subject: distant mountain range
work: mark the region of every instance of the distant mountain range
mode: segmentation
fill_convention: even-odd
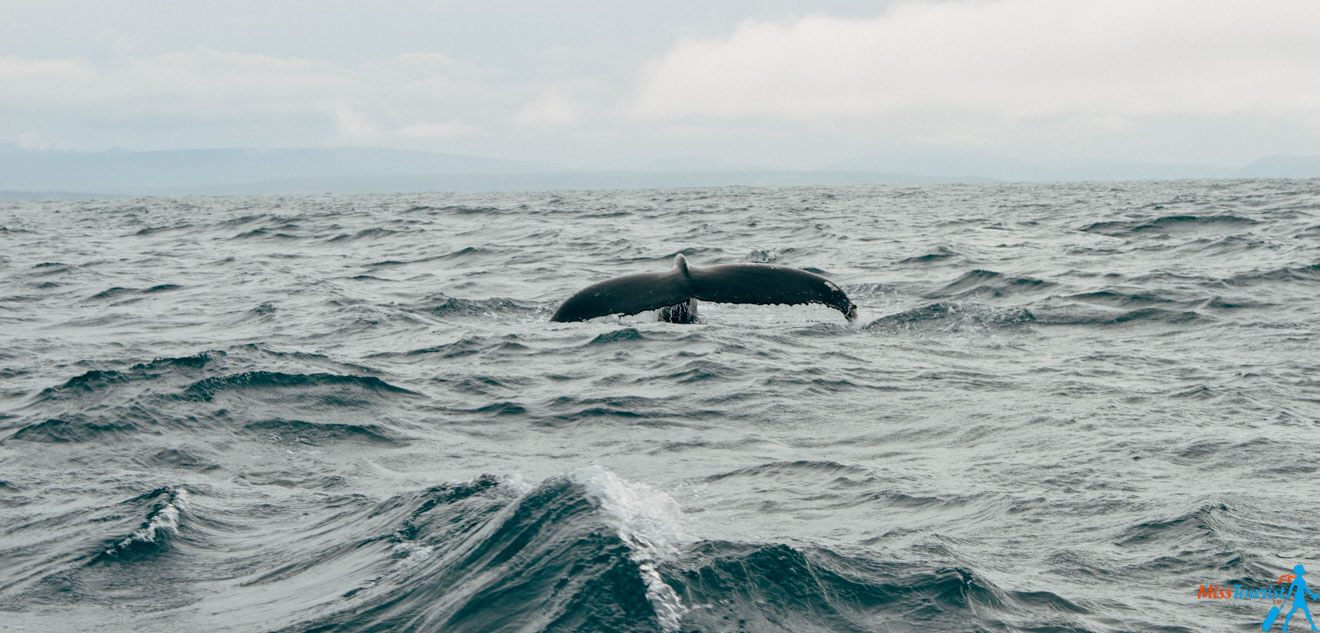
[[[1299,156],[1278,155],[1261,158],[1257,160],[1240,170],[1237,175],[1244,177],[1261,178],[1315,178],[1320,177],[1320,156]]]
[[[1242,167],[1218,165],[1154,163],[1127,161],[1081,160],[1042,162],[1030,162],[1001,156],[961,154],[891,154],[870,156],[833,164],[828,168],[861,171],[904,171],[942,179],[1012,181],[1086,181],[1205,179],[1238,178],[1320,178],[1320,156],[1267,156]]]
[[[635,169],[577,170],[546,162],[518,161],[400,150],[357,148],[301,149],[205,149],[134,152],[121,150],[86,152],[30,150],[0,143],[0,197],[13,199],[93,196],[334,192],[338,193],[636,188],[739,185],[917,184],[943,182],[1125,180],[1199,178],[1320,177],[1320,156],[1270,156],[1241,167],[1157,164],[1110,161],[1036,163],[988,155],[874,155],[836,163],[819,170],[749,169],[701,158],[668,159],[646,162]]]

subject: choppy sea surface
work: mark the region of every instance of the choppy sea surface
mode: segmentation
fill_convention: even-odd
[[[880,631],[1181,632],[1259,630],[1270,600],[1197,598],[1200,585],[1266,587],[1301,562],[1320,571],[1320,343],[1320,180],[675,190],[506,194],[168,198],[0,203],[0,631],[610,631]],[[839,283],[861,309],[856,325],[826,307],[701,305],[701,323],[675,326],[641,314],[565,325],[548,321],[559,302],[584,285],[620,274],[667,270],[680,252],[694,265],[760,261],[815,270]]]

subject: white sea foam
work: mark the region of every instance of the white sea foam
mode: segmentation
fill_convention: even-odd
[[[630,558],[638,566],[648,597],[663,629],[668,632],[679,631],[681,618],[688,610],[672,587],[665,583],[657,568],[659,562],[674,557],[677,553],[677,543],[683,539],[680,527],[681,513],[678,504],[667,494],[642,484],[625,482],[612,472],[600,467],[590,467],[571,472],[570,478],[585,488],[588,494],[595,499],[620,538],[631,550]]]
[[[178,488],[171,491],[169,501],[150,516],[146,525],[136,530],[133,534],[119,542],[115,547],[106,551],[107,554],[114,554],[117,549],[121,551],[133,546],[136,543],[154,543],[162,531],[177,535],[179,527],[180,513],[182,509],[186,509],[189,501],[187,490],[183,488]]]
[[[392,572],[407,571],[411,570],[420,564],[431,558],[434,553],[433,547],[419,545],[409,542],[399,542],[394,545],[392,549],[394,555],[399,559],[391,569]]]

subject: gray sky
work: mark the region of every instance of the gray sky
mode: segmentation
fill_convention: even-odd
[[[811,168],[858,156],[912,152],[998,154],[1031,160],[1095,158],[1239,165],[1265,154],[1320,154],[1320,3],[1315,0],[1032,0],[819,2],[679,0],[670,2],[397,0],[372,2],[259,2],[0,0],[0,140],[38,149],[376,146],[552,161],[583,167],[634,166],[669,157],[694,157],[760,166]]]

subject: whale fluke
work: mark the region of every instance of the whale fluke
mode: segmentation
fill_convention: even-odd
[[[789,267],[760,264],[730,264],[707,267],[689,266],[683,255],[678,254],[673,269],[662,273],[640,273],[614,278],[591,285],[568,298],[553,315],[552,321],[562,322],[581,321],[608,315],[626,315],[683,305],[682,309],[666,310],[662,318],[675,322],[688,322],[695,313],[695,300],[724,303],[767,304],[802,304],[817,303],[838,309],[850,322],[856,318],[856,307],[837,285],[820,275]]]

